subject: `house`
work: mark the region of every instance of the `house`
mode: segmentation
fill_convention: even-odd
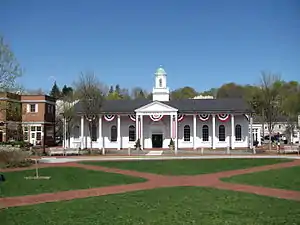
[[[267,123],[263,124],[259,118],[254,118],[253,121],[253,136],[254,134],[253,140],[259,142],[258,146],[259,145],[263,144],[261,142],[264,137],[269,136],[268,124]],[[283,116],[282,116],[278,118],[278,120],[274,125],[272,133],[274,134],[287,135],[287,130],[289,126],[289,124],[287,118]],[[286,138],[294,144],[299,143],[300,137],[300,130],[295,127],[293,134],[289,134]],[[299,121],[298,123],[298,127],[300,125]]]
[[[6,142],[12,140],[24,140],[29,142],[35,145],[42,145],[44,140],[46,145],[53,146],[55,142],[54,138],[55,122],[55,99],[49,96],[45,95],[25,95],[6,92],[2,92],[0,95],[1,108],[0,119],[0,142]]]
[[[152,100],[143,99],[129,100],[108,100],[104,102],[96,123],[92,127],[92,135],[89,134],[88,123],[84,116],[84,110],[80,102],[74,104],[74,109],[76,116],[69,140],[64,139],[64,147],[69,148],[88,148],[125,149],[134,147],[136,141],[139,139],[143,149],[167,149],[172,138],[175,144],[175,149],[222,148],[230,147],[231,149],[252,147],[249,132],[249,122],[251,125],[251,111],[246,102],[241,99],[196,99],[170,100],[170,92],[167,86],[167,74],[163,68],[159,67],[155,74],[155,84],[152,92],[153,96]]]

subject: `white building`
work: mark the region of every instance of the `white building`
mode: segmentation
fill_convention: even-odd
[[[247,103],[240,99],[197,99],[169,100],[169,89],[167,86],[167,75],[164,69],[160,66],[155,73],[155,85],[153,89],[153,100],[142,99],[132,100],[108,100],[104,102],[97,123],[92,128],[92,137],[90,137],[87,121],[85,118],[80,102],[74,105],[77,116],[70,140],[65,140],[65,147],[76,148],[90,148],[90,142],[92,138],[92,148],[121,149],[126,149],[129,147],[134,147],[136,140],[139,138],[143,149],[167,149],[172,138],[175,144],[175,150],[180,149],[188,149],[209,148],[213,149],[230,147],[231,149],[240,148],[246,148],[252,146],[249,133],[249,116],[251,111]]]

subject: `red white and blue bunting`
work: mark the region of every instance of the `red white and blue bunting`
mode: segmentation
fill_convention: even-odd
[[[132,114],[134,115],[129,115],[129,118],[133,121],[135,122],[136,120],[136,115]]]
[[[180,122],[184,119],[184,114],[178,114],[177,117],[177,121]]]
[[[115,117],[115,115],[104,115],[104,119],[109,122],[113,121]]]
[[[229,120],[230,116],[229,114],[218,114],[217,116],[220,121],[225,122]]]
[[[208,114],[199,114],[198,116],[201,121],[208,121],[210,119],[210,115]]]
[[[149,115],[150,119],[155,122],[160,121],[163,117],[163,115],[159,114],[151,114],[153,115]]]

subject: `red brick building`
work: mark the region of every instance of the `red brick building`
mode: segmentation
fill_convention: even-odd
[[[43,141],[45,141],[45,145],[51,146],[55,144],[55,120],[56,100],[48,95],[20,95],[7,92],[4,93],[0,93],[0,142],[6,142],[10,140],[23,140],[31,143],[34,145],[43,145]]]

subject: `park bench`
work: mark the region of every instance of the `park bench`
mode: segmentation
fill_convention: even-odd
[[[284,146],[284,148],[279,151],[283,152],[284,154],[289,153],[298,153],[299,155],[300,151],[299,146],[295,145],[290,146],[286,145],[288,146]]]

